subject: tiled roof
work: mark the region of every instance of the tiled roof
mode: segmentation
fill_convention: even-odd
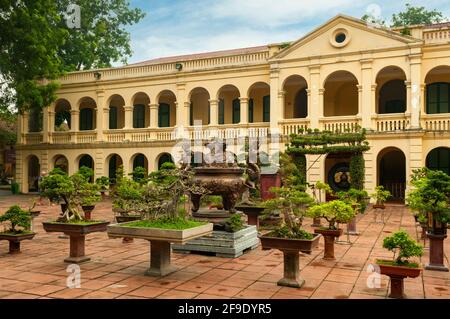
[[[236,55],[252,53],[264,51],[268,50],[268,46],[258,46],[256,47],[242,48],[238,49],[226,50],[210,52],[185,55],[165,57],[148,60],[141,62],[130,64],[130,66],[137,66],[151,64],[165,63],[174,62],[207,58]]]
[[[439,23],[427,25],[424,26],[424,28],[428,29],[439,28],[450,27],[450,22],[442,22],[444,23]]]

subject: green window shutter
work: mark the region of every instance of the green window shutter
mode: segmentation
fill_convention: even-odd
[[[143,105],[134,105],[133,114],[133,127],[136,128],[144,128],[145,126],[145,106]]]
[[[218,124],[224,124],[225,120],[225,116],[224,112],[225,110],[224,101],[225,100],[221,99],[219,101],[219,112],[218,116],[219,116],[218,120]]]
[[[234,99],[232,103],[232,116],[233,122],[231,123],[235,124],[240,123],[240,101],[237,97],[237,99]]]
[[[405,101],[403,100],[390,100],[388,101],[387,102],[386,100],[384,113],[388,114],[389,113],[401,113],[405,112],[406,108]]]
[[[426,104],[427,114],[450,113],[450,97],[449,99],[450,91],[450,83],[434,83],[427,86],[427,102]]]
[[[109,110],[109,129],[116,129],[118,128],[117,121],[117,107],[113,106],[111,106]]]
[[[159,106],[158,111],[158,122],[159,127],[170,127],[170,105],[165,103],[161,103]]]
[[[249,99],[248,108],[248,121],[249,123],[253,123],[254,121],[254,101],[251,97],[251,99]]]
[[[194,113],[193,115],[194,109],[193,102],[191,102],[190,105],[190,126],[193,126],[194,124]]]
[[[268,95],[263,97],[263,122],[270,122],[270,95]]]
[[[80,130],[92,130],[93,128],[93,109],[89,108],[85,108],[85,109],[80,110]]]

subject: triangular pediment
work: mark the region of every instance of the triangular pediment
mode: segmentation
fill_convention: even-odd
[[[368,25],[365,21],[351,17],[342,15],[338,15],[298,40],[294,42],[288,47],[277,53],[272,59],[277,60],[301,58],[332,55],[339,54],[358,53],[366,51],[389,49],[390,48],[408,47],[412,44],[422,42],[422,40],[400,34],[384,28]],[[341,32],[345,34],[345,40],[341,43],[336,42],[336,35]]]

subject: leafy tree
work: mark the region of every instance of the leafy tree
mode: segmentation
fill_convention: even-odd
[[[424,6],[419,6],[415,7],[410,4],[406,4],[405,11],[401,12],[397,14],[393,14],[391,27],[399,27],[423,24],[430,24],[437,23],[441,22],[445,20],[443,13],[435,9],[433,10],[427,10]]]
[[[22,209],[17,205],[13,205],[4,214],[0,216],[0,223],[8,221],[10,224],[10,229],[7,231],[16,234],[21,233],[29,229],[31,224],[31,216],[28,211]],[[15,228],[17,227],[22,227],[22,229]]]
[[[423,255],[423,247],[415,242],[404,230],[400,230],[391,236],[384,238],[383,243],[383,247],[394,253],[394,257],[393,258],[399,265],[403,264],[407,264],[410,257],[419,257]],[[398,252],[397,258],[395,257]]]
[[[124,27],[138,22],[144,15],[140,9],[130,9],[128,0],[23,0],[1,0],[0,5],[0,42],[2,46],[0,53],[0,73],[2,77],[0,81],[0,110],[7,113],[13,103],[19,112],[35,108],[40,109],[47,106],[56,99],[55,92],[58,87],[56,80],[65,72],[95,68],[110,67],[112,62],[120,61],[125,63],[127,57],[131,55],[129,34]],[[78,4],[81,8],[81,29],[68,29],[64,15],[69,4]]]

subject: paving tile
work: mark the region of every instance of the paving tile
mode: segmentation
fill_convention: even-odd
[[[169,289],[157,287],[143,286],[142,287],[127,293],[127,295],[132,296],[142,297],[149,298],[154,298],[169,290]]]

